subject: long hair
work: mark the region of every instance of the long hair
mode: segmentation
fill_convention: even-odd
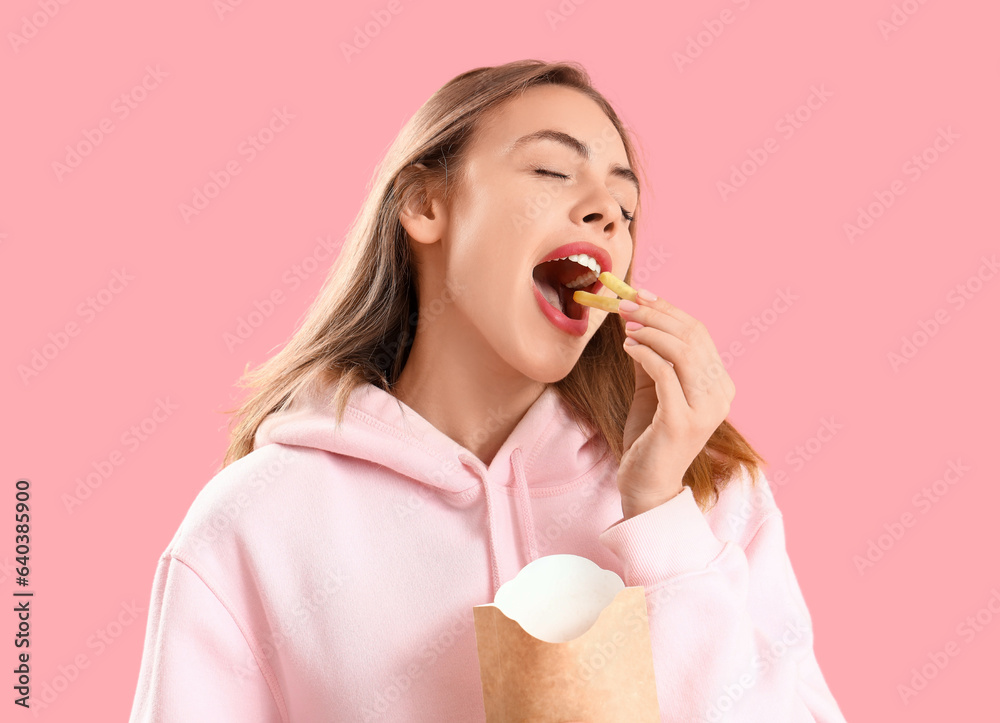
[[[436,91],[410,118],[375,169],[366,198],[321,289],[288,343],[275,355],[252,371],[245,369],[239,385],[252,391],[238,408],[223,412],[237,415],[223,467],[253,451],[256,431],[267,415],[287,407],[298,392],[313,382],[329,385],[339,424],[353,390],[367,382],[390,392],[404,366],[415,335],[418,316],[417,276],[399,213],[411,199],[424,201],[427,193],[439,195],[447,206],[463,180],[463,155],[475,133],[502,105],[536,84],[560,84],[586,94],[602,108],[622,139],[630,166],[642,177],[630,135],[609,102],[592,85],[588,73],[577,63],[521,60],[493,67],[482,67],[460,74]],[[623,453],[623,430],[634,394],[635,362],[624,350],[624,319],[612,313],[593,335],[570,374],[553,384],[582,430],[588,425],[600,433],[619,464]],[[703,510],[714,504],[719,492],[742,464],[757,483],[758,464],[766,462],[728,421],[722,421],[682,478]],[[634,246],[625,283],[630,283],[642,202],[638,202],[629,229]]]

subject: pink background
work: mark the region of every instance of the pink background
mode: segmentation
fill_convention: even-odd
[[[993,3],[868,0],[821,4],[786,0],[676,4],[582,1],[493,4],[396,0],[350,4],[70,2],[10,0],[2,12],[0,244],[4,322],[2,361],[5,406],[0,580],[7,596],[15,586],[12,518],[15,479],[31,480],[32,695],[39,717],[55,721],[126,720],[133,700],[155,564],[199,490],[213,477],[227,445],[225,410],[238,400],[237,377],[284,345],[331,263],[317,242],[338,247],[363,198],[372,169],[405,120],[445,81],[471,68],[522,58],[580,61],[638,136],[649,173],[635,278],[706,323],[721,352],[739,341],[743,353],[726,359],[739,391],[730,418],[771,463],[769,475],[785,520],[789,552],[814,620],[818,661],[848,720],[941,721],[993,710],[1000,613],[996,474],[997,342],[997,254],[999,7]],[[201,211],[185,221],[180,208],[234,160],[242,171]],[[12,706],[13,613],[3,615],[3,717]],[[240,144],[266,127],[276,108],[292,115],[251,160]],[[281,299],[240,344],[225,341],[277,290]],[[115,455],[111,475],[70,509],[79,482]],[[55,169],[87,135],[101,140],[70,170]],[[751,176],[725,196],[716,185],[743,163]],[[844,229],[868,206],[877,217],[852,239]],[[900,690],[923,668],[927,684],[906,700]],[[19,370],[47,351],[43,369],[25,380]],[[917,352],[894,367],[910,342]]]

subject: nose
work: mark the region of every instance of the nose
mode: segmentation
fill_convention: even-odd
[[[584,216],[583,220],[595,235],[594,242],[603,247],[610,255],[613,263],[617,253],[628,253],[622,250],[633,243],[617,200],[612,199],[608,201],[598,201],[600,210],[592,210]],[[599,207],[592,204],[591,209],[595,209]],[[612,271],[611,267],[603,270]]]
[[[617,224],[615,219],[608,214],[601,214],[596,212],[588,215],[584,220],[587,223],[595,223],[600,225],[603,220],[604,222],[602,229],[602,233],[610,236],[614,235],[615,227]]]
[[[601,235],[610,239],[619,231],[627,228],[620,204],[605,189],[597,197],[589,202],[587,207],[588,211],[582,220],[588,224],[598,224],[601,228]]]

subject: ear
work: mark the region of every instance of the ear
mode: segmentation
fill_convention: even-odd
[[[447,209],[439,198],[430,196],[425,190],[421,189],[414,193],[401,210],[399,220],[409,237],[418,243],[427,244],[435,243],[442,238],[447,224]],[[412,166],[426,171],[426,166],[418,161]]]

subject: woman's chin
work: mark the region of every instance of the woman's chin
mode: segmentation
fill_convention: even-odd
[[[560,381],[570,374],[579,358],[579,353],[570,354],[556,346],[555,346],[538,353],[535,358],[524,368],[523,373],[528,377],[539,382],[549,384]]]

